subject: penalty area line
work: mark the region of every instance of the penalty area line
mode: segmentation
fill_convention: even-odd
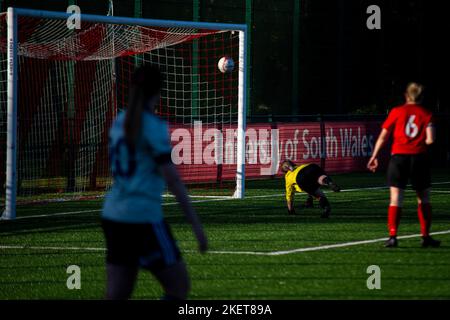
[[[288,250],[267,252],[255,251],[220,251],[214,250],[206,252],[209,254],[234,255],[248,255],[271,256],[276,256],[292,254],[305,252],[309,252],[354,246],[377,243],[386,241],[386,237],[376,239],[357,241],[310,247],[300,248]],[[68,251],[82,251],[103,252],[107,249],[98,247],[66,247],[44,246],[11,245],[0,245],[0,250],[11,249],[45,250]],[[398,236],[398,239],[407,239],[420,237],[420,234],[414,234],[410,235]],[[450,230],[443,230],[445,231],[432,232],[431,235],[435,235],[450,234]],[[183,252],[190,253],[198,252],[193,250],[183,250]]]
[[[86,213],[100,212],[103,209],[94,209],[92,210],[75,211],[67,212],[61,212],[50,214],[23,216],[16,217],[16,220],[35,218],[40,218],[57,216],[72,215]],[[233,200],[240,201],[240,199],[228,196],[202,196],[206,199],[195,200],[191,200],[191,203],[202,203],[211,202],[228,201]],[[376,186],[374,187],[367,187],[348,189],[344,189],[340,192],[352,192],[368,190],[376,190],[389,189],[389,186]],[[278,194],[247,196],[243,199],[271,198],[274,197],[280,197],[286,195],[283,193],[278,193]],[[450,184],[450,180],[445,182],[441,182],[431,183],[433,185],[443,185]],[[170,202],[166,203],[163,203],[162,206],[166,206],[177,205],[177,202]],[[306,196],[305,192],[298,195]],[[326,190],[325,193],[329,193],[333,191]],[[166,195],[163,195],[164,198],[170,198]],[[196,198],[196,196],[190,195],[191,198]],[[439,193],[445,193],[447,192],[440,191]]]
[[[215,254],[231,254],[250,255],[273,256],[286,255],[298,253],[324,250],[354,246],[361,245],[377,243],[386,241],[388,239],[385,237],[383,238],[374,239],[368,240],[356,241],[326,245],[311,247],[299,248],[288,250],[267,252],[249,251],[208,251],[208,253]],[[398,239],[407,239],[421,237],[421,234],[414,234],[412,235],[397,236]],[[446,231],[441,231],[430,233],[431,235],[450,234],[450,230],[444,230]]]

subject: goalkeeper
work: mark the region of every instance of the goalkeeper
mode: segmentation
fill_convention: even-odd
[[[313,203],[313,197],[319,200],[319,204],[322,211],[321,218],[328,218],[331,211],[330,203],[320,188],[322,186],[326,186],[335,192],[339,192],[340,188],[330,177],[326,175],[323,169],[319,166],[315,164],[303,164],[298,166],[290,160],[286,160],[281,164],[281,169],[285,175],[286,192],[286,196],[288,211],[291,215],[295,214],[294,203],[294,196],[295,192],[305,192],[308,194],[308,198],[306,202],[306,207],[312,207]]]

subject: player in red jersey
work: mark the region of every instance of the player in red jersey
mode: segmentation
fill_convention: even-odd
[[[387,172],[387,176],[390,189],[390,203],[388,211],[388,226],[390,237],[386,243],[386,247],[398,247],[397,232],[402,209],[404,191],[409,179],[417,195],[418,207],[418,215],[421,226],[422,242],[422,247],[436,247],[440,246],[440,241],[434,239],[430,236],[431,216],[430,191],[431,184],[430,167],[426,148],[435,141],[435,130],[432,120],[432,113],[420,105],[423,97],[423,86],[415,82],[408,84],[405,95],[406,103],[392,109],[382,126],[382,130],[377,140],[372,156],[367,165],[368,169],[375,173],[378,166],[378,154],[391,135],[393,135],[393,141],[390,160]]]

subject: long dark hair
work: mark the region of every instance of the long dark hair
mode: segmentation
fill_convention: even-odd
[[[158,67],[148,64],[149,65],[144,65],[136,69],[132,76],[128,107],[127,110],[124,124],[125,138],[128,146],[134,148],[136,142],[140,134],[142,123],[141,125],[142,113],[144,112],[149,99],[160,93],[161,87],[162,77]]]

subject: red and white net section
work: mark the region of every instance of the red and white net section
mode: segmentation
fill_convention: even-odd
[[[109,128],[118,111],[127,107],[130,78],[136,66],[146,63],[157,64],[165,76],[158,113],[169,122],[174,159],[185,181],[191,183],[218,185],[227,180],[234,181],[236,172],[236,141],[235,130],[237,125],[239,32],[180,28],[167,28],[87,22],[81,21],[81,29],[68,29],[66,20],[18,16],[18,52],[19,58],[18,91],[18,143],[17,147],[18,195],[22,197],[40,194],[54,194],[58,197],[78,197],[82,194],[103,192],[111,183],[108,159],[107,142]],[[7,33],[6,14],[1,14],[0,22],[0,185],[4,186],[6,162],[7,71]],[[216,63],[224,56],[232,58],[235,64],[234,72],[220,73]]]

